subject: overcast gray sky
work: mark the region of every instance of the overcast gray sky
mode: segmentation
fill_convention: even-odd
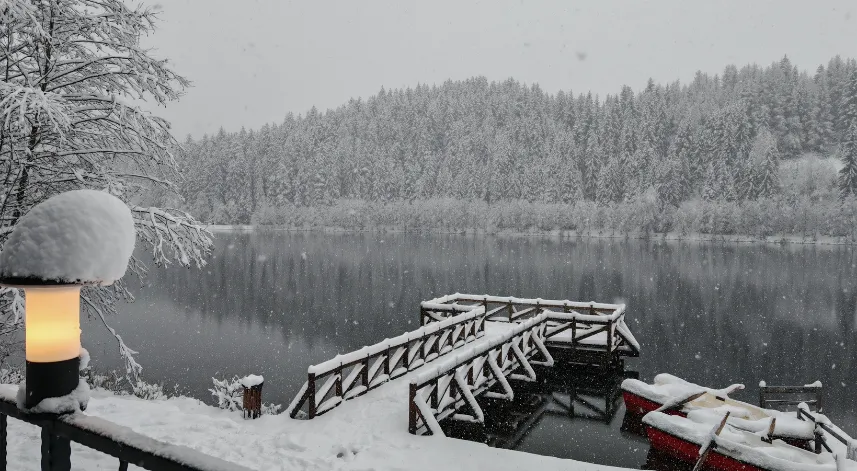
[[[801,69],[814,69],[834,55],[857,57],[857,3],[853,0],[783,1],[736,0],[590,1],[492,1],[438,0],[406,1],[161,0],[163,11],[159,31],[146,43],[157,48],[156,56],[171,58],[176,69],[195,83],[183,99],[158,113],[172,121],[176,136],[211,134],[222,126],[230,131],[281,121],[287,112],[303,113],[314,105],[323,110],[338,106],[352,97],[368,97],[381,89],[430,84],[482,75],[493,81],[512,77],[528,83],[538,82],[545,91],[616,93],[624,83],[639,91],[650,76],[657,81],[690,80],[697,69],[718,74],[725,65],[755,62],[766,65],[787,53]]]

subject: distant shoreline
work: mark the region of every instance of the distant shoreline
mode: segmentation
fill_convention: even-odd
[[[333,234],[366,233],[397,234],[427,234],[472,235],[504,237],[548,237],[568,239],[580,239],[584,238],[664,241],[677,242],[681,241],[714,243],[757,244],[836,246],[846,246],[857,245],[857,242],[844,237],[819,236],[814,238],[797,235],[775,235],[762,238],[743,234],[704,234],[700,233],[682,234],[675,232],[645,234],[641,232],[622,233],[606,231],[593,231],[583,232],[572,230],[554,230],[546,231],[534,229],[529,231],[508,230],[488,231],[481,229],[468,228],[456,231],[435,229],[405,229],[393,227],[378,227],[363,229],[352,229],[333,227],[295,227],[271,225],[209,225],[205,228],[213,233],[234,232],[255,232],[260,233],[283,232],[315,232]]]

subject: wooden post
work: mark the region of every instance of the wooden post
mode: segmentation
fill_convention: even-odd
[[[572,353],[576,352],[577,346],[577,322],[576,318],[572,318],[571,322],[572,326],[571,328],[572,332]]]
[[[403,346],[404,350],[402,362],[403,366],[407,372],[410,368],[409,367],[409,360],[411,343],[410,342],[406,342]]]
[[[425,321],[425,310],[421,305],[420,310],[420,326],[424,326],[426,324]]]
[[[363,366],[361,372],[361,376],[363,387],[364,385],[368,391],[369,387],[369,374],[370,362],[368,357],[363,360]]]
[[[439,404],[439,382],[437,378],[433,380],[437,383],[433,389],[430,395],[430,405],[433,409],[437,409]]]
[[[814,434],[814,451],[816,454],[820,454],[822,450],[822,434],[821,434],[816,425],[816,428]]]
[[[261,407],[262,401],[261,397],[263,382],[249,387],[244,386],[243,393],[243,417],[248,418],[255,419],[261,416]]]
[[[315,417],[317,412],[316,395],[316,377],[315,373],[308,373],[308,387],[307,391],[308,395],[309,413],[309,420]]]
[[[336,396],[341,397],[343,396],[342,381],[342,368],[341,366],[334,372],[337,376],[335,382],[335,392]]]
[[[384,374],[389,375],[390,373],[390,350],[389,346],[388,346],[384,353],[383,370]]]
[[[509,301],[507,306],[508,320],[511,324],[512,321],[513,313],[513,308],[512,303],[513,302]]]
[[[416,384],[411,383],[409,386],[409,434],[416,434],[417,428],[417,422],[418,412],[415,400],[417,392],[417,388]]]
[[[607,353],[607,361],[612,364],[613,356],[613,346],[614,324],[615,321],[610,321],[607,327],[607,339],[606,343]]]

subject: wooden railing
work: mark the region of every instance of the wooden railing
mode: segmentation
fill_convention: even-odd
[[[823,412],[822,401],[822,395],[823,389],[821,383],[818,382],[814,384],[802,386],[776,386],[760,385],[759,390],[759,403],[760,407],[781,410],[790,410],[802,403],[807,404],[812,411]]]
[[[292,418],[297,418],[305,405],[307,406],[306,417],[310,419],[329,411],[344,401],[360,396],[388,381],[399,377],[484,335],[486,312],[481,306],[463,306],[455,304],[447,304],[428,311],[433,313],[448,313],[453,315],[438,322],[433,322],[414,331],[344,355],[340,355],[326,362],[308,367],[308,378],[287,411]]]
[[[832,453],[834,452],[824,438],[822,431],[826,432],[831,436],[845,446],[845,458],[852,460],[857,461],[857,443],[850,437],[832,427],[824,421],[817,419],[810,411],[808,406],[800,405],[797,410],[797,418],[801,420],[808,420],[815,425],[815,452],[820,454],[823,448]]]
[[[537,380],[531,364],[550,366],[554,363],[543,342],[548,316],[541,314],[515,326],[507,333],[472,348],[469,352],[456,355],[427,369],[411,380],[409,391],[409,433],[422,434],[444,435],[438,422],[450,416],[456,419],[474,422],[484,422],[484,415],[476,400],[476,396],[483,395],[511,400],[515,396],[506,377],[531,381]],[[471,414],[458,413],[463,407],[470,407]],[[496,385],[500,385],[502,392],[490,391]],[[532,358],[540,354],[544,359],[534,362]],[[517,374],[520,369],[526,374]]]
[[[17,406],[15,396],[4,390],[0,394],[0,445],[2,449],[0,456],[0,470],[5,471],[7,467],[7,449],[8,417],[23,421],[41,428],[41,469],[51,471],[67,471],[71,469],[71,441],[75,442],[95,450],[117,458],[119,471],[127,471],[129,463],[151,471],[251,471],[246,467],[221,460],[186,447],[164,443],[103,419],[79,413],[61,415],[45,414],[29,414],[21,411]],[[28,457],[35,461],[37,457]]]
[[[550,300],[466,294],[455,293],[424,302],[421,306],[421,321],[423,325],[444,319],[447,314],[437,308],[441,306],[448,305],[461,306],[463,302],[481,306],[486,310],[486,319],[494,321],[517,322],[544,313],[550,317],[545,342],[548,346],[569,347],[573,350],[585,350],[598,353],[637,357],[640,352],[640,346],[625,323],[625,305],[563,300]]]

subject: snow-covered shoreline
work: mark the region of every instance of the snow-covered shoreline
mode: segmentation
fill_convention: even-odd
[[[349,401],[332,412],[309,421],[291,419],[285,414],[263,416],[256,420],[244,420],[240,412],[228,412],[187,397],[172,398],[165,400],[144,400],[131,396],[118,396],[103,390],[94,390],[86,414],[102,418],[130,428],[139,433],[171,444],[186,446],[204,453],[257,470],[414,470],[419,471],[492,469],[503,470],[539,469],[545,471],[617,471],[627,469],[593,464],[489,447],[481,443],[445,438],[410,435],[407,431],[407,379],[401,378],[371,392],[359,400]],[[39,469],[40,435],[37,427],[10,418],[7,449],[10,469],[27,471]],[[73,443],[72,448],[72,470],[117,469],[117,459]]]
[[[261,225],[212,225],[205,226],[210,232],[257,232],[261,233],[274,232],[312,232],[342,234],[355,233],[407,234],[409,233],[426,234],[474,235],[504,237],[549,237],[553,238],[582,239],[588,238],[597,239],[638,240],[678,242],[753,244],[771,244],[782,245],[789,244],[823,246],[846,246],[857,245],[857,241],[850,240],[845,237],[836,237],[822,236],[816,238],[793,235],[774,235],[761,238],[744,234],[707,234],[699,233],[683,234],[675,232],[661,233],[644,233],[640,232],[620,233],[611,231],[539,230],[521,231],[509,230],[489,231],[471,228],[458,230],[451,230],[442,228],[409,230],[393,227],[381,227],[365,229],[350,229],[335,227],[300,227]]]

